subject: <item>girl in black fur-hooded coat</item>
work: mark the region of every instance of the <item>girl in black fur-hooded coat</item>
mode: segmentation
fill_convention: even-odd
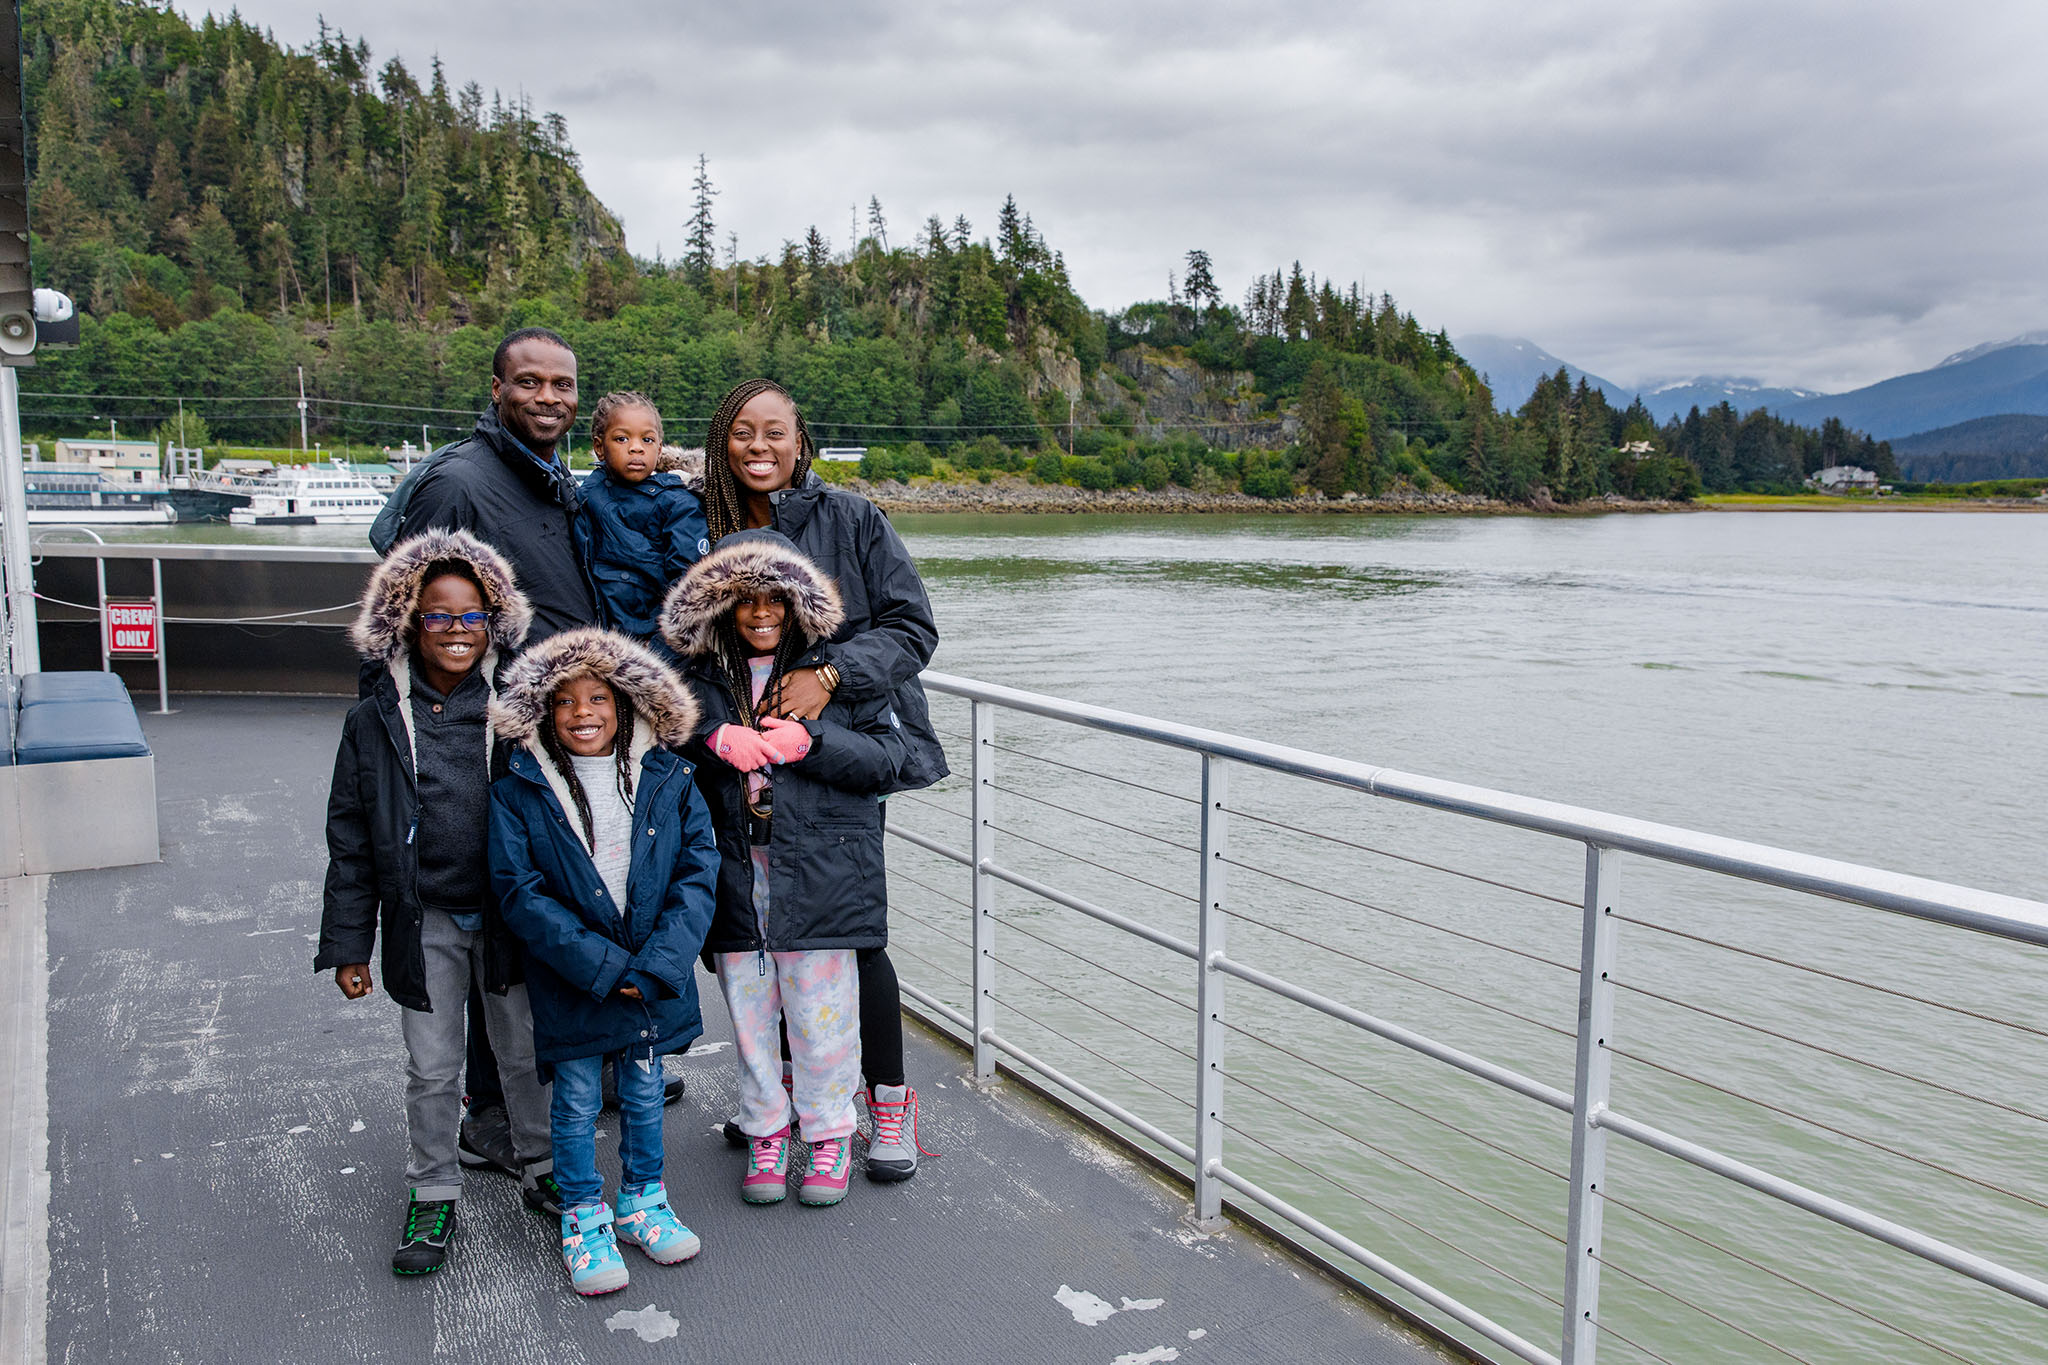
[[[409,1201],[405,1230],[392,1268],[403,1275],[437,1269],[445,1256],[462,1179],[457,1148],[471,983],[480,979],[483,1022],[500,1061],[512,1147],[529,1193],[539,1191],[549,1172],[548,1097],[536,1073],[532,1025],[515,942],[503,932],[489,894],[486,833],[494,737],[487,717],[498,663],[525,640],[533,614],[504,557],[467,532],[436,530],[397,544],[372,575],[351,638],[365,658],[366,693],[345,720],[331,785],[326,832],[329,856],[316,970],[333,970],[337,984],[351,1001],[371,993],[370,958],[381,923],[384,985],[398,1005],[408,1056]]]
[[[834,696],[817,718],[799,722],[758,714],[753,673],[766,667],[765,693],[788,672],[812,667],[844,616],[837,588],[790,540],[773,531],[753,530],[730,535],[671,589],[662,617],[663,636],[686,662],[685,675],[703,711],[698,727],[699,777],[718,835],[721,857],[719,909],[705,947],[715,953],[882,946],[887,941],[880,794],[890,788],[904,753],[903,729],[886,696],[858,702]],[[772,654],[755,653],[735,610],[758,598],[780,602],[783,614]],[[768,920],[756,923],[749,844],[769,843]],[[747,776],[764,776],[772,799],[772,817],[751,819]],[[774,750],[779,759],[739,766],[744,756],[730,751],[733,744]]]
[[[904,728],[886,693],[862,700],[833,695],[815,717],[800,722],[772,715],[762,702],[791,671],[815,667],[844,614],[836,586],[783,535],[756,529],[729,536],[670,591],[661,620],[664,638],[688,663],[688,680],[701,702],[699,782],[712,812],[721,857],[717,913],[707,941],[734,1024],[742,1078],[735,1132],[752,1149],[742,1197],[756,1203],[781,1199],[789,1160],[791,1101],[812,1155],[798,1198],[809,1204],[831,1204],[844,1197],[861,1064],[856,950],[881,948],[887,941],[882,794],[892,788],[905,756]],[[789,1095],[784,1092],[779,1025],[786,1022],[790,1058]]]

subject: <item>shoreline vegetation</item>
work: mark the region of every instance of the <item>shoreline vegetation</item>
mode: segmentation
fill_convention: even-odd
[[[1709,495],[1689,501],[1625,498],[1615,495],[1573,503],[1512,501],[1454,492],[1401,489],[1378,496],[1332,499],[1315,496],[1267,499],[1232,491],[1111,489],[1100,491],[1014,479],[958,483],[933,480],[871,482],[855,477],[832,480],[872,501],[890,514],[1111,515],[1322,515],[1563,516],[1730,511],[1911,512],[2048,512],[2048,501],[2036,499],[1935,497],[1903,495],[1879,499],[1819,495]]]
[[[468,432],[500,337],[523,325],[552,327],[577,351],[586,396],[624,388],[647,394],[679,445],[698,441],[721,396],[739,381],[766,375],[789,388],[821,445],[868,452],[862,479],[902,483],[901,504],[1317,511],[1599,511],[1725,492],[1794,492],[1820,468],[1851,463],[1896,483],[1890,447],[1831,419],[1812,429],[1722,404],[1659,424],[1639,400],[1621,408],[1560,369],[1507,414],[1479,370],[1388,293],[1281,262],[1230,262],[1251,277],[1240,299],[1227,299],[1217,263],[1192,243],[1154,243],[1167,296],[1105,310],[1078,296],[1062,253],[1011,197],[977,230],[965,215],[894,224],[872,196],[863,215],[810,226],[750,260],[714,218],[719,191],[700,155],[682,256],[647,260],[628,251],[622,220],[584,182],[567,122],[433,61],[418,71],[327,24],[296,48],[233,13],[198,19],[136,0],[25,0],[21,17],[36,282],[69,293],[81,307],[81,343],[41,354],[21,398],[29,440],[119,431],[183,447],[442,444]],[[921,494],[934,465],[1003,491]],[[1012,494],[1022,482],[1079,491]]]

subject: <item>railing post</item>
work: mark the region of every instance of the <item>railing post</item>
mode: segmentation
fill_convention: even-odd
[[[95,626],[99,637],[102,660],[102,671],[111,671],[110,641],[106,624],[107,596],[105,557],[103,553],[94,555],[95,561],[99,616]]]
[[[1200,896],[1197,995],[1197,1048],[1195,1162],[1195,1218],[1199,1227],[1213,1231],[1223,1228],[1221,1205],[1223,1185],[1215,1173],[1223,1161],[1224,1049],[1224,976],[1215,966],[1225,953],[1225,858],[1227,850],[1226,761],[1212,754],[1203,754],[1199,890]]]
[[[152,558],[153,591],[156,605],[157,625],[157,652],[156,656],[159,687],[159,708],[156,714],[165,715],[173,714],[168,704],[167,659],[167,610],[164,592],[160,558]]]
[[[1563,1365],[1595,1365],[1598,1340],[1598,1309],[1607,1134],[1591,1120],[1609,1106],[1615,993],[1613,979],[1617,943],[1614,916],[1620,856],[1613,850],[1587,844],[1578,1009],[1562,1357]]]
[[[997,1053],[991,1042],[994,1032],[994,880],[985,869],[993,857],[994,706],[976,700],[971,703],[971,772],[973,948],[972,972],[973,998],[973,1073],[978,1082],[994,1078]]]

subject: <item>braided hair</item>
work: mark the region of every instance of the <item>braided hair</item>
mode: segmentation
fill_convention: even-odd
[[[735,619],[735,605],[724,610],[717,627],[716,655],[724,684],[744,725],[758,729],[759,719],[755,711],[751,681],[750,654],[741,637]],[[769,678],[761,694],[764,698],[770,696],[789,669],[808,647],[808,642],[796,623],[794,607],[786,593],[777,593],[785,607],[784,626],[774,654]]]
[[[561,740],[551,715],[538,727],[541,744],[559,774],[564,778],[589,843],[595,843],[594,815],[587,795],[578,777],[572,758]],[[604,684],[612,697],[616,718],[616,729],[612,752],[615,759],[618,791],[630,810],[634,797],[634,784],[630,758],[635,730],[635,713],[631,705],[620,705],[620,691],[608,682]],[[564,678],[556,686],[555,693],[575,678]]]
[[[732,426],[744,405],[764,392],[781,395],[791,405],[797,437],[797,456],[789,487],[797,487],[806,480],[816,455],[813,440],[792,396],[780,385],[764,377],[737,384],[725,397],[713,417],[706,437],[703,506],[712,546],[746,526],[745,498],[731,471],[729,441]]]
[[[637,391],[612,391],[600,398],[592,410],[590,432],[593,447],[601,456],[611,418],[620,411],[635,407],[644,408],[653,415],[657,448],[664,443],[664,431],[658,407],[649,397]]]

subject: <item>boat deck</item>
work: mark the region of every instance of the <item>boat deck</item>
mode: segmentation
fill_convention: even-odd
[[[49,1361],[302,1362],[756,1360],[915,1362],[1413,1362],[1447,1360],[1442,1348],[1251,1232],[1203,1238],[1186,1224],[1187,1194],[1030,1091],[1009,1082],[973,1088],[966,1057],[946,1039],[910,1029],[910,1072],[923,1097],[923,1142],[940,1153],[906,1186],[856,1185],[839,1208],[747,1207],[738,1196],[739,1157],[715,1132],[735,1096],[728,1027],[707,980],[707,1040],[669,1065],[689,1082],[666,1130],[671,1199],[707,1245],[694,1263],[658,1268],[629,1250],[630,1288],[586,1302],[567,1290],[550,1223],[524,1210],[512,1181],[490,1173],[470,1177],[449,1267],[425,1280],[398,1280],[387,1267],[403,1208],[404,1066],[395,1007],[382,992],[352,1005],[310,967],[318,927],[326,782],[344,703],[323,699],[183,698],[177,715],[143,717],[158,762],[163,864],[55,877],[48,888],[48,1357]],[[1063,1290],[1092,1294],[1117,1311],[1091,1326],[1062,1303]]]

